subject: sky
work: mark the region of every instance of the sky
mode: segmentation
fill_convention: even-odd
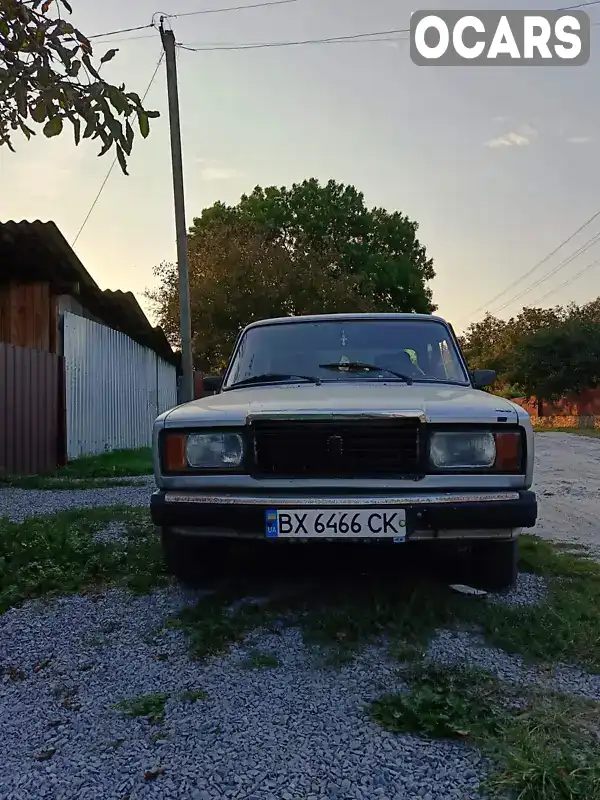
[[[600,229],[600,217],[526,279],[522,277],[600,208],[600,83],[598,79],[600,25],[592,27],[592,55],[583,67],[418,67],[411,62],[405,33],[392,41],[326,44],[242,50],[178,51],[178,59],[187,223],[217,200],[232,204],[256,185],[287,185],[311,177],[353,184],[364,193],[367,204],[401,211],[419,224],[418,236],[432,258],[437,274],[432,286],[439,313],[461,330],[488,310],[508,317],[524,306],[587,301],[600,295],[600,264],[575,281],[570,279],[600,256],[598,243],[520,298],[507,302],[550,272]],[[163,261],[174,261],[176,253],[165,70],[162,64],[149,91],[146,106],[161,112],[147,140],[136,139],[127,178],[115,167],[73,249],[102,288],[132,290],[149,313],[143,292],[156,284],[153,268]],[[178,42],[193,46],[302,40],[408,28],[412,11],[441,8],[472,10],[495,8],[551,9],[558,6],[549,2],[432,2],[423,7],[399,0],[298,0],[278,6],[184,16],[170,20]],[[85,142],[76,148],[68,126],[58,139],[16,140],[17,154],[0,148],[0,219],[53,220],[72,244],[111,166],[113,154],[97,158],[98,144]],[[150,24],[156,13],[181,14],[248,3],[252,0],[154,0],[72,0],[74,22],[87,36]],[[107,78],[143,95],[162,51],[159,33],[149,29],[98,39],[95,54],[118,45],[118,55],[103,68]],[[587,9],[591,19],[600,22],[600,4]]]

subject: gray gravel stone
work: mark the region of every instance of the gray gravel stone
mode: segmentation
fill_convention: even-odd
[[[338,669],[315,669],[313,653],[304,647],[299,630],[287,629],[280,634],[256,634],[251,646],[276,655],[282,667],[275,669],[242,670],[239,663],[250,655],[250,644],[234,647],[229,655],[203,663],[190,661],[184,634],[172,628],[158,633],[167,618],[195,597],[173,588],[136,598],[114,589],[98,597],[71,597],[49,604],[31,603],[0,616],[0,662],[24,670],[25,680],[0,682],[0,735],[4,764],[0,776],[0,797],[39,798],[148,798],[282,798],[285,791],[292,799],[429,797],[433,800],[468,800],[478,798],[478,780],[486,774],[486,764],[478,753],[463,743],[427,742],[416,737],[390,735],[368,719],[364,705],[386,691],[403,688],[397,665],[378,646],[366,650],[357,662]],[[156,729],[144,719],[128,719],[113,706],[120,700],[157,692],[168,693],[164,724]],[[208,698],[194,703],[181,702],[181,692],[203,688]],[[165,771],[154,780],[145,780],[144,774],[160,767]],[[35,758],[53,749],[57,751],[44,762]],[[154,660],[156,653],[168,653],[168,660]]]
[[[154,478],[150,476],[140,476],[137,480],[144,481],[145,485],[137,487],[126,486],[81,490],[42,490],[6,488],[0,490],[0,517],[6,516],[13,521],[20,522],[29,517],[39,515],[48,515],[67,510],[118,505],[126,505],[136,507],[149,507],[149,498],[155,487]]]
[[[560,665],[554,669],[542,669],[535,666],[527,666],[521,657],[487,645],[481,635],[468,631],[438,631],[436,636],[430,641],[426,656],[434,662],[450,665],[466,664],[486,670],[501,680],[516,684],[542,687],[591,699],[600,702],[600,675],[589,674],[578,668],[565,665]]]
[[[517,586],[513,589],[508,590],[504,592],[489,594],[487,597],[488,602],[493,602],[509,606],[519,606],[523,607],[536,605],[544,601],[547,595],[547,582],[543,577],[529,573],[520,573],[517,580]]]

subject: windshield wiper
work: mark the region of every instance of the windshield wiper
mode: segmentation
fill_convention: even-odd
[[[313,383],[320,386],[321,380],[313,376],[293,374],[264,373],[247,378],[230,385],[228,389],[236,388],[245,385],[250,385],[256,383],[281,382],[295,380],[301,380]]]
[[[409,376],[403,374],[387,368],[372,364],[355,361],[351,362],[337,362],[322,364],[319,365],[320,368],[342,371],[348,370],[351,371],[373,371],[386,372],[400,379],[409,385],[413,384],[413,379]]]

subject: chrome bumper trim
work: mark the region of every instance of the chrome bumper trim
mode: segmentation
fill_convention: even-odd
[[[517,491],[500,492],[452,493],[405,494],[365,496],[308,496],[270,495],[258,496],[254,495],[208,494],[172,491],[165,491],[165,503],[176,503],[253,506],[300,507],[312,506],[317,507],[335,507],[390,506],[449,504],[513,501],[520,499]]]

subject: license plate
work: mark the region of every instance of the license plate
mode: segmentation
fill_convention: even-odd
[[[271,538],[385,538],[403,542],[406,537],[406,509],[387,508],[378,510],[370,509],[361,510],[349,509],[344,510],[324,509],[287,509],[283,510],[269,509],[266,513],[266,537]]]

